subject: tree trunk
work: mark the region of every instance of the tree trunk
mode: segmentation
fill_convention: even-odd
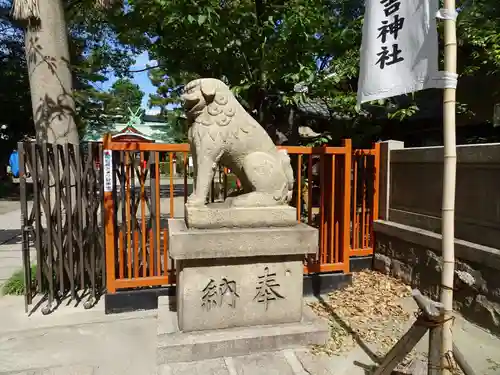
[[[39,22],[27,26],[25,34],[25,45],[34,120],[37,140],[42,142],[79,144],[78,132],[75,122],[75,106],[72,89],[72,77],[70,68],[68,42],[68,35],[62,0],[38,1],[39,13]]]

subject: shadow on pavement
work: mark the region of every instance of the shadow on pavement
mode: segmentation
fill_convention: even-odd
[[[21,231],[18,229],[0,229],[0,245],[20,244],[22,241],[21,235]]]
[[[379,358],[368,346],[354,330],[347,324],[321,296],[316,296],[316,297],[320,303],[334,320],[353,337],[356,342],[360,347],[370,358],[373,362],[379,364],[383,358]]]

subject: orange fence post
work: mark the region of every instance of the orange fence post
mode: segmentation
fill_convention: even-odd
[[[342,144],[345,148],[344,179],[344,195],[343,218],[343,249],[341,257],[341,262],[343,265],[343,269],[346,274],[350,272],[350,265],[349,265],[351,246],[350,246],[351,216],[350,214],[351,210],[351,170],[352,158],[351,160],[352,152],[352,143],[350,139],[345,139]]]
[[[132,252],[132,242],[131,223],[132,219],[131,214],[131,159],[129,153],[125,153],[125,193],[126,200],[125,198],[126,231],[127,229],[126,237],[126,241],[125,254],[127,255],[128,271],[128,278],[132,278],[132,260],[131,256]],[[124,268],[124,264],[120,264],[120,269]]]
[[[327,263],[326,256],[326,245],[325,237],[327,236],[326,225],[326,217],[325,212],[326,204],[325,193],[326,187],[325,174],[325,155],[321,152],[320,161],[320,213],[319,211],[320,217],[319,237],[320,241],[319,250],[321,264]]]
[[[140,196],[141,202],[141,241],[142,259],[145,259],[146,249],[146,196],[145,189],[146,177],[147,165],[144,156],[144,151],[140,151],[141,173],[141,183],[140,192],[141,198]],[[135,268],[134,278],[139,278],[139,255],[138,254],[136,260],[138,265]]]
[[[312,180],[312,170],[313,166],[312,161],[312,155],[309,155],[308,158],[308,178],[307,176],[308,182],[308,200],[307,204],[308,216],[308,225],[312,225],[312,189],[313,185]]]
[[[301,220],[301,213],[302,187],[301,189],[302,183],[302,154],[298,154],[297,161],[297,201],[296,205],[297,205],[297,220],[300,224]]]
[[[159,163],[160,161],[159,156],[159,152],[155,152],[155,181],[156,187],[155,192],[156,196],[155,201],[155,211],[156,213],[154,226],[155,224],[155,238],[154,247],[151,247],[152,250],[156,248],[157,254],[156,261],[161,265],[161,259],[159,258],[160,240],[161,236],[160,229],[160,219],[161,215],[160,194],[161,185],[159,169]],[[171,215],[173,215],[173,199],[171,195],[170,199],[171,205]],[[171,175],[171,185],[170,187],[172,196],[173,185],[172,187],[172,167],[170,171]],[[159,272],[157,276],[160,276]]]
[[[332,163],[330,181],[330,198],[329,202],[330,206],[329,226],[330,230],[329,247],[329,255],[330,263],[338,262],[338,254],[336,254],[335,245],[336,238],[335,227],[335,221],[336,217],[335,212],[335,191],[336,173],[335,162],[336,164],[336,159],[335,155],[332,155]]]
[[[374,162],[375,175],[374,176],[374,182],[373,205],[373,216],[372,220],[374,221],[378,220],[379,216],[379,192],[380,186],[379,188],[380,180],[379,182],[380,176],[380,144],[378,141],[374,146],[375,151]]]
[[[124,143],[114,142],[108,134],[103,141],[104,155],[102,166],[104,171],[104,209],[106,257],[106,284],[108,293],[115,293],[117,289],[170,284],[175,281],[175,270],[173,264],[168,266],[167,243],[167,228],[162,228],[159,220],[160,200],[159,152],[169,152],[170,187],[170,217],[174,216],[174,195],[173,154],[178,152],[183,154],[185,200],[187,196],[187,175],[189,144],[179,144],[174,145],[134,142]],[[379,182],[380,144],[375,144],[371,150],[353,150],[351,139],[345,139],[341,147],[319,147],[279,146],[278,148],[287,150],[289,154],[297,154],[297,195],[297,220],[301,222],[302,212],[301,200],[307,195],[307,223],[313,225],[312,210],[317,208],[317,201],[313,202],[313,192],[316,194],[316,186],[313,191],[313,156],[319,158],[319,218],[319,250],[316,259],[311,258],[305,267],[306,272],[338,272],[350,273],[349,257],[372,254],[373,233],[372,224],[379,216]],[[125,224],[119,249],[116,249],[115,228],[114,181],[112,155],[113,150],[125,152],[139,152],[141,164],[140,169],[141,184],[140,189],[140,209],[142,216],[140,233],[131,233],[131,227]],[[155,164],[155,168],[149,171],[158,187],[152,193],[156,199],[151,199],[152,208],[156,208],[157,216],[150,229],[146,227],[146,194],[145,183],[147,172],[145,165],[145,152],[150,152],[149,165]],[[366,164],[366,158],[374,158],[374,174],[366,177],[372,179],[369,184],[363,180],[364,187],[373,183],[374,191],[367,191],[363,197],[363,202],[356,202],[358,161],[354,158],[364,159],[362,167]],[[124,185],[127,207],[130,202],[130,165],[126,163],[124,175],[128,178]],[[117,276],[117,257],[119,258],[121,267],[128,266],[128,274]],[[124,265],[121,252],[127,248],[128,264]],[[357,217],[356,203],[362,203],[361,219]],[[302,181],[304,177],[308,179],[307,193],[302,190]],[[305,160],[303,155],[307,155],[307,172],[302,171],[302,164]],[[224,184],[227,193],[227,170],[224,170],[225,177]],[[367,195],[373,199],[373,203],[365,202]],[[131,213],[127,212],[127,223],[131,218]],[[357,237],[362,232],[363,238],[360,242]],[[130,261],[135,262],[131,273]],[[129,245],[133,237],[134,246]],[[138,267],[142,262],[142,273]],[[149,239],[149,250],[146,248]],[[163,254],[161,247],[163,241]]]
[[[370,224],[370,228],[369,232],[370,238],[370,245],[375,252],[375,238],[374,234],[373,225],[374,221],[378,220],[379,216],[379,202],[380,166],[380,143],[378,142],[374,144],[374,153],[375,151],[374,160],[374,174],[373,179],[374,177],[373,188],[373,211],[372,220]]]
[[[188,163],[188,153],[184,151],[183,155],[184,175],[184,181],[183,179],[184,185],[184,203],[187,203],[187,199],[188,195],[187,190],[188,168],[189,164]]]
[[[358,249],[358,223],[357,200],[358,166],[358,161],[355,155],[352,165],[353,175],[353,181],[352,186],[353,192],[352,211],[353,215],[352,220],[352,240],[351,245],[352,249]]]
[[[113,180],[113,171],[112,152],[110,149],[111,137],[108,133],[104,138],[103,143],[103,161],[101,167],[104,168],[104,209],[105,231],[106,275],[106,286],[108,293],[116,293],[115,280],[115,242],[114,223]]]
[[[169,196],[170,210],[169,217],[172,218],[174,217],[174,180],[173,171],[174,155],[176,155],[172,152],[169,152],[169,186]],[[156,182],[158,186],[159,187],[159,180],[156,181],[158,182]],[[158,199],[159,201],[159,197],[158,195]],[[159,188],[158,189],[159,192]]]

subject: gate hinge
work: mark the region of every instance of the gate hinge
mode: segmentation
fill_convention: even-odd
[[[22,230],[24,232],[32,233],[31,232],[33,231],[33,227],[30,225],[23,225]]]

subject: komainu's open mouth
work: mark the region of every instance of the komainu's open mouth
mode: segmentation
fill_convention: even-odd
[[[184,99],[184,107],[185,111],[190,112],[197,108],[198,103],[199,105],[200,99],[198,98],[194,99],[188,99],[190,100]]]

